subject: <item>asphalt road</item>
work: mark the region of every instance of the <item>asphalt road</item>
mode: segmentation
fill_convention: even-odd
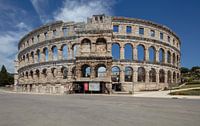
[[[62,96],[48,95],[39,95],[17,94],[0,93],[0,126],[200,126],[200,100],[179,99],[175,99],[145,98],[127,97],[121,96],[103,96],[81,95],[66,95]]]

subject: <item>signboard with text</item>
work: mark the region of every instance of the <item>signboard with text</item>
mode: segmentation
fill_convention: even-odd
[[[96,82],[90,82],[89,85],[89,91],[100,91],[100,83]]]

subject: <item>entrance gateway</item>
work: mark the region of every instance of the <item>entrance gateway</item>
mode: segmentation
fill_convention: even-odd
[[[89,94],[96,93],[106,93],[106,87],[105,82],[80,82],[76,83],[73,83],[73,89],[74,93],[85,93]]]

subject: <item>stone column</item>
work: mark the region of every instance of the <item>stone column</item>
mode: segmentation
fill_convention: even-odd
[[[144,52],[145,50],[144,54],[145,52],[145,61],[148,62],[149,60],[149,52],[147,47],[146,46]]]
[[[159,62],[159,50],[155,50],[155,62]]]
[[[146,71],[145,76],[145,83],[149,83],[149,70],[147,68],[146,70],[145,73]]]
[[[62,52],[61,48],[58,48],[58,60],[59,60],[63,59]]]
[[[45,62],[45,54],[42,50],[41,55],[40,63],[41,62]]]
[[[133,47],[133,60],[136,61],[138,60],[137,47]]]
[[[124,81],[124,69],[122,68],[120,68],[120,81],[123,85]]]
[[[133,82],[137,82],[138,74],[138,70],[137,69],[139,68],[133,68],[133,72],[134,70],[133,75]]]
[[[164,83],[167,83],[168,78],[167,77],[167,71],[165,69],[165,78],[164,76],[165,80]]]
[[[120,47],[120,60],[123,59],[124,59],[124,46],[122,44]]]
[[[34,55],[34,62],[37,63],[38,63],[38,61],[37,50]]]
[[[171,58],[170,56],[171,61],[170,64],[173,65],[174,65],[173,62],[173,53],[169,52],[171,53]]]
[[[52,51],[50,46],[49,45],[48,50],[49,56],[48,57],[49,61],[52,61],[53,59]]]
[[[164,50],[164,63],[167,63],[167,52],[168,51]]]
[[[156,83],[159,83],[159,70],[156,70]]]

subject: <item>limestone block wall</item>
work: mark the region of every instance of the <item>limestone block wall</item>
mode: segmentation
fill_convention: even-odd
[[[180,62],[181,56],[180,47],[181,43],[177,35],[171,30],[165,26],[149,21],[139,19],[120,17],[111,17],[103,15],[93,15],[86,23],[78,22],[65,22],[59,21],[39,27],[26,35],[21,39],[18,45],[18,55],[15,80],[18,86],[18,91],[29,91],[41,93],[63,93],[72,90],[73,84],[80,81],[84,82],[84,80],[91,81],[100,81],[97,74],[98,67],[105,67],[105,82],[111,91],[112,84],[121,84],[121,91],[126,91],[126,92],[134,90],[136,91],[145,90],[157,90],[169,87],[169,86],[180,82]],[[82,69],[84,65],[90,67],[91,76],[87,78],[83,77]],[[145,54],[141,60],[140,53]],[[127,56],[127,48],[129,48],[129,56]],[[142,52],[138,49],[142,47]],[[118,58],[114,54],[119,54]]]

